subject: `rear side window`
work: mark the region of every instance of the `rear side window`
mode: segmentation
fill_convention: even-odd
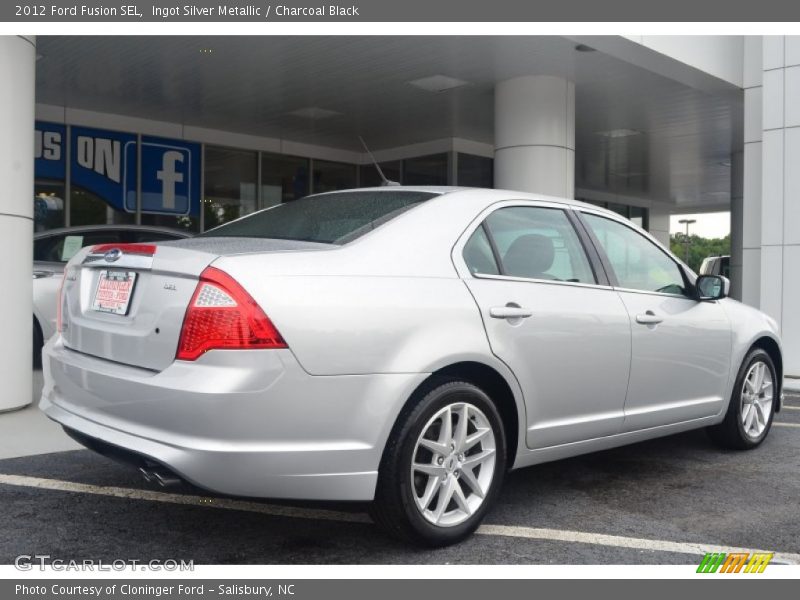
[[[293,240],[341,245],[352,241],[438,194],[422,192],[386,190],[381,191],[347,192],[309,196],[270,208],[216,228],[202,234],[197,237],[246,237]]]
[[[499,275],[499,270],[491,246],[485,231],[484,226],[480,226],[472,235],[464,247],[463,256],[466,263],[471,273]]]
[[[597,283],[585,251],[575,230],[563,210],[539,207],[507,207],[494,212],[485,220],[484,225],[495,246],[501,262],[500,269],[503,275],[533,279],[588,283]],[[465,246],[465,260],[469,263]]]

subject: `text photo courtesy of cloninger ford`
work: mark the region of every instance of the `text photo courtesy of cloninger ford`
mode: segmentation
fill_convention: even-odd
[[[403,565],[405,569],[453,565],[526,566],[558,579],[607,565],[673,566],[676,579],[784,578],[800,560],[800,200],[795,162],[800,151],[800,35],[569,35],[519,34],[391,35],[359,29],[353,33],[242,35],[203,35],[177,28],[123,35],[97,29],[0,36],[0,236],[5,284],[0,299],[0,562],[36,596],[57,595],[43,575],[77,576],[70,597],[133,595],[177,595],[320,596],[324,582],[258,581],[225,592],[221,581],[130,581],[129,594],[94,576],[196,578],[209,565]],[[411,576],[395,592],[427,594]]]

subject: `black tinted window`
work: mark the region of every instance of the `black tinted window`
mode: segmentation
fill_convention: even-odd
[[[82,247],[91,245],[123,242],[122,231],[116,230],[100,230],[96,231],[77,231],[73,233],[48,236],[34,241],[34,260],[38,261],[67,263]]]
[[[264,210],[206,232],[198,237],[249,237],[293,240],[337,244],[344,244],[357,238],[385,223],[405,211],[435,196],[436,194],[421,192],[386,190],[382,191],[347,192],[309,196]]]

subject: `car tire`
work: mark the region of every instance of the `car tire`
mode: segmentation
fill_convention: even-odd
[[[471,383],[450,379],[438,379],[430,382],[417,391],[396,422],[384,452],[380,467],[375,497],[369,512],[377,525],[394,537],[423,546],[438,547],[456,543],[473,534],[499,494],[507,463],[505,434],[502,420],[495,405],[485,392]],[[450,422],[450,434],[446,429],[445,419]]]
[[[32,359],[34,368],[40,368],[42,365],[42,353],[44,342],[42,330],[34,316],[33,323],[33,340]]]
[[[778,380],[774,364],[768,353],[759,348],[754,348],[746,356],[737,376],[725,418],[720,424],[707,428],[707,432],[713,441],[725,448],[740,450],[749,450],[757,447],[764,441],[770,430],[777,400]]]

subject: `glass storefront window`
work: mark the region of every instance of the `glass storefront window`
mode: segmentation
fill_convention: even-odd
[[[376,187],[382,185],[383,182],[374,164],[370,163],[360,164],[359,171],[359,183],[360,187]],[[401,183],[401,161],[390,161],[388,162],[378,163],[381,169],[387,179],[394,182]]]
[[[73,185],[70,196],[70,226],[105,224],[135,224],[135,214],[115,209],[102,198],[92,192]]]
[[[163,227],[196,233],[199,232],[199,218],[185,215],[179,216],[151,214],[142,214],[141,219],[141,223],[145,225]]]
[[[606,203],[606,208],[624,217],[628,218],[628,206],[623,204],[611,203]]]
[[[628,217],[632,222],[646,230],[649,230],[648,211],[646,208],[631,206],[629,209],[629,215]]]
[[[320,160],[313,160],[313,193],[319,193],[338,190],[356,188],[356,165]]]
[[[44,180],[36,180],[34,188],[34,231],[38,232],[59,227],[63,227],[65,223],[64,197],[65,195],[63,182]]]
[[[448,185],[448,155],[445,153],[407,159],[403,161],[403,185]]]
[[[305,158],[263,153],[261,161],[261,208],[265,208],[306,196],[309,192],[309,160]]]
[[[597,201],[580,198],[575,199],[600,207],[606,208],[630,220],[637,225],[648,231],[649,231],[649,209],[641,207],[609,202]]]
[[[469,154],[459,153],[457,165],[457,182],[459,186],[486,188],[493,188],[493,159]]]
[[[205,187],[202,205],[204,212],[204,228],[207,230],[255,211],[257,207],[256,183],[257,175],[257,154],[253,152],[219,147],[207,147],[205,154]]]

